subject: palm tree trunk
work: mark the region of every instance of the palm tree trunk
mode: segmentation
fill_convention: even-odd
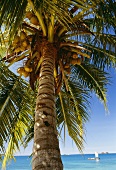
[[[55,102],[55,98],[54,77],[54,70],[55,58],[56,54],[55,53],[55,49],[52,44],[48,43],[44,43],[42,51],[42,63],[40,73],[39,85],[37,98],[36,105],[35,121],[34,130],[34,139],[33,154],[33,158],[32,169],[35,170],[63,170],[63,167],[60,154],[59,144],[57,134],[56,123]]]

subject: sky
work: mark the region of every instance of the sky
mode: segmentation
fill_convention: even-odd
[[[108,85],[108,90],[107,97],[108,101],[107,105],[108,105],[109,112],[106,112],[104,108],[104,105],[100,103],[100,102],[94,94],[91,100],[91,113],[89,122],[87,122],[85,126],[86,130],[85,134],[85,140],[83,152],[85,154],[89,153],[93,153],[96,151],[99,153],[103,152],[116,153],[116,71],[112,71],[111,73],[112,79],[111,78],[112,83],[109,87]],[[60,147],[61,154],[80,154],[76,146],[72,140],[68,135],[66,132],[66,138],[64,143],[63,137],[59,139]],[[33,142],[34,141],[30,142],[28,146],[25,150],[22,148],[21,147],[21,152],[17,152],[16,155],[30,155],[32,152]]]

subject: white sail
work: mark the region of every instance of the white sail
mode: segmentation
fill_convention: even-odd
[[[99,153],[95,152],[95,158],[98,158],[98,154]]]
[[[88,160],[96,160],[98,162],[100,159],[98,155],[98,152],[95,152],[95,157],[93,158],[88,158]]]

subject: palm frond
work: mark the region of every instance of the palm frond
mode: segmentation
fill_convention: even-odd
[[[6,162],[6,160],[11,158],[14,154],[15,150],[20,148],[20,145],[24,145],[24,141],[23,140],[24,136],[29,133],[30,126],[33,121],[34,115],[34,109],[35,102],[34,95],[32,91],[28,85],[24,80],[20,79],[5,66],[1,64],[0,71],[0,126],[0,148],[5,154],[3,162],[3,166],[5,166]],[[9,145],[5,153],[5,151],[4,144],[6,143]]]
[[[113,27],[115,32],[116,30],[115,14],[116,4],[114,0],[108,0],[107,4],[104,0],[104,2],[102,1],[99,2],[98,7],[96,10],[94,23],[96,23],[96,28],[97,32],[101,32],[102,30],[104,33],[104,29],[103,24],[105,27],[105,32],[106,30],[108,33],[109,29],[109,28]]]
[[[109,74],[104,71],[101,70],[97,68],[94,65],[90,64],[92,65],[86,64],[82,64],[78,67],[73,67],[74,70],[73,71],[74,74],[85,87],[86,88],[95,92],[95,93],[100,99],[101,100],[103,101],[106,109],[107,109],[107,108],[106,101],[107,103],[106,96],[107,89],[106,85],[108,85],[109,81]]]
[[[73,43],[76,41],[81,48],[85,49],[86,53],[86,56],[85,53],[82,49],[80,52],[81,52],[80,54],[88,58],[90,58],[87,56],[90,56],[91,60],[86,60],[89,62],[93,64],[97,67],[98,67],[103,70],[106,68],[115,67],[116,65],[116,56],[115,58],[116,49],[115,45],[116,43],[116,39],[115,35],[110,34],[100,33],[96,34],[96,32],[94,32],[94,37],[91,35],[85,35],[87,36],[82,35],[76,36],[76,34],[74,33],[66,37],[70,38]],[[77,48],[69,48],[72,49],[73,51]],[[78,51],[74,51],[78,54],[80,53]]]
[[[27,147],[29,142],[33,140],[34,136],[34,118],[31,122],[30,126],[28,127],[28,131],[26,131],[26,133],[23,139],[22,143],[25,149]]]
[[[90,62],[96,66],[97,67],[98,67],[103,70],[106,68],[111,68],[111,66],[114,67],[116,67],[116,61],[115,52],[112,51],[112,49],[108,50],[106,49],[108,48],[105,49],[98,46],[97,47],[91,44],[86,44],[88,43],[84,44],[84,46],[90,50],[91,50],[91,58]]]
[[[87,113],[87,108],[89,104],[89,100],[88,100],[90,96],[89,97],[88,91],[84,90],[81,85],[77,80],[73,79],[71,79],[71,81],[67,79],[69,88],[69,91],[67,92],[66,88],[62,88],[62,90],[60,96],[61,97],[57,97],[56,105],[57,111],[57,119],[59,127],[62,123],[63,127],[65,124],[68,130],[69,136],[73,139],[77,146],[80,151],[82,151],[84,138],[83,137],[83,130],[85,122],[88,121],[88,117],[89,117]]]
[[[2,24],[5,31],[6,29],[9,30],[10,36],[10,37],[14,35],[15,34],[16,34],[17,29],[20,25],[23,19],[25,11],[26,11],[27,3],[27,1],[21,0],[16,0],[12,2],[13,1],[8,0],[8,1],[6,0],[5,1],[1,1],[0,4],[1,13],[0,14],[0,24],[2,27]]]

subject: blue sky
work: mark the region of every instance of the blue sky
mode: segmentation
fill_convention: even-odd
[[[108,102],[107,104],[109,109],[109,113],[107,113],[104,109],[104,105],[100,103],[96,96],[93,95],[93,97],[91,100],[91,116],[89,122],[85,125],[86,129],[86,132],[84,148],[83,153],[93,153],[96,151],[100,153],[103,152],[116,153],[116,72],[112,71],[111,75],[112,77],[111,82],[112,80],[112,85],[108,86],[108,91],[107,96]],[[76,146],[70,137],[66,134],[65,144],[63,140],[64,139],[60,139],[60,146],[61,154],[78,154],[79,152]],[[28,146],[24,151],[22,147],[20,154],[18,151],[17,155],[28,155],[32,153],[33,142],[30,142]]]
[[[112,71],[111,76],[112,74],[112,80],[111,78],[112,84],[113,85],[108,86],[108,91],[107,95],[108,101],[107,106],[108,104],[109,113],[104,110],[104,105],[100,103],[100,102],[95,95],[92,99],[91,102],[91,116],[89,121],[86,125],[86,134],[85,141],[86,141],[84,150],[82,151],[85,153],[93,153],[96,151],[100,153],[103,152],[115,152],[116,154],[116,72]],[[61,144],[61,153],[66,154],[75,153],[79,153],[78,150],[74,144],[74,142],[72,145],[72,139],[71,141],[69,137],[67,137],[65,145],[65,147],[64,148],[64,144],[60,142]]]

